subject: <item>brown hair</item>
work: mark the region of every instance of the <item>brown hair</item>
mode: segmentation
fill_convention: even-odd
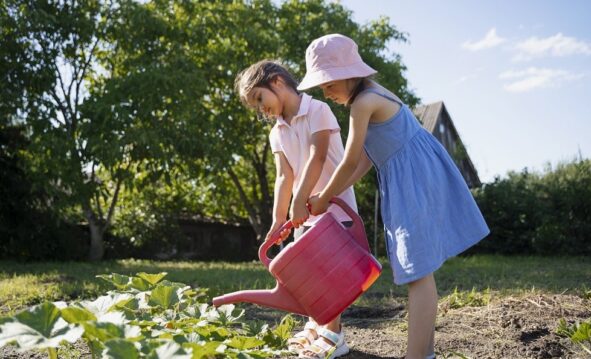
[[[299,94],[297,87],[297,82],[291,74],[280,62],[272,60],[262,60],[250,66],[239,73],[235,80],[234,86],[235,90],[239,95],[241,102],[248,107],[247,97],[254,87],[265,87],[272,91],[270,83],[278,77],[282,78],[286,85]]]
[[[351,94],[346,104],[346,106],[351,106],[351,105],[359,94],[368,88],[366,84],[366,81],[371,80],[373,76],[367,76],[369,77],[359,78],[358,77],[359,81],[355,87],[351,92]]]

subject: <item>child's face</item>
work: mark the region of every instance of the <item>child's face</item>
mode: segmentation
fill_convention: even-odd
[[[274,92],[269,89],[265,87],[254,87],[251,92],[247,95],[248,104],[258,112],[263,114],[268,117],[276,118],[281,115],[283,110],[282,105],[277,96]]]
[[[346,80],[339,80],[326,83],[319,86],[324,92],[324,96],[334,102],[342,105],[346,104],[349,98],[351,91]]]

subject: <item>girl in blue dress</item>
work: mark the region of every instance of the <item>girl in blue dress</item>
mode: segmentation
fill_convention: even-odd
[[[326,211],[329,199],[355,183],[368,172],[373,164],[377,171],[381,201],[381,213],[385,228],[387,251],[396,284],[409,284],[408,310],[409,316],[407,351],[407,359],[434,358],[434,330],[437,308],[437,292],[433,273],[449,258],[469,248],[487,235],[489,230],[459,170],[442,145],[430,133],[423,129],[409,108],[394,94],[370,78],[376,71],[362,61],[354,41],[344,35],[332,34],[314,40],[306,50],[306,75],[297,89],[303,90],[318,86],[323,90],[324,96],[339,104],[350,106],[350,124],[344,157],[324,189],[309,199],[312,214],[317,215]]]

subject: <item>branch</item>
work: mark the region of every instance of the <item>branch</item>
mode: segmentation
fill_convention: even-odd
[[[123,176],[119,176],[113,197],[105,223],[105,230],[110,224],[118,198],[123,180]],[[131,165],[130,161],[125,168],[124,170],[127,171]]]
[[[241,199],[249,215],[249,219],[251,224],[254,228],[257,234],[262,235],[262,232],[259,225],[256,220],[257,217],[254,209],[249,201],[239,180],[232,168],[228,168],[228,173],[232,181],[238,190]]]
[[[76,81],[76,93],[75,110],[77,114],[78,104],[78,100],[81,86],[86,74],[86,72],[93,58],[92,54],[93,54],[97,47],[99,42],[99,38],[97,37],[95,42],[92,46],[92,49],[90,50],[90,54],[89,58],[85,61],[82,67],[82,70],[80,74],[80,79]]]
[[[76,64],[76,60],[75,57],[73,62],[72,60],[71,66],[73,70],[73,75],[68,87],[68,98],[72,98],[70,96],[72,92],[72,86],[77,82],[76,80],[78,76],[78,67],[74,65]],[[75,38],[74,43],[74,47],[75,49],[77,45],[77,41],[78,37],[73,37]],[[71,111],[76,114],[78,112],[75,112],[74,108],[72,108],[72,104],[70,104],[70,108],[73,110]],[[75,131],[76,126],[77,125],[73,123],[73,127]],[[77,100],[75,97],[74,102],[75,100],[74,105],[76,104]],[[74,117],[73,121],[74,123],[76,121],[76,117]],[[76,56],[76,51],[74,51],[74,56]]]
[[[104,217],[100,203],[100,199],[96,190],[95,192],[95,198],[97,210],[98,213],[101,221],[105,218]],[[95,174],[95,165],[93,162],[91,173],[91,181],[93,181],[94,182],[96,177]]]
[[[53,64],[55,68],[55,72],[57,75],[60,85],[62,92],[64,96],[68,111],[69,111],[71,118],[74,118],[73,109],[72,111],[71,104],[71,100],[69,94],[67,93],[66,92],[61,74],[58,67],[57,66],[54,61],[54,63]],[[72,129],[72,134],[73,132],[73,127]]]
[[[122,183],[122,178],[119,178],[117,182],[115,191],[109,210],[105,223],[105,230],[109,225],[114,212],[114,209],[117,202]]]
[[[62,102],[59,98],[59,97],[55,91],[55,89],[50,89],[50,94],[52,98],[56,103],[59,109],[62,113],[64,117],[64,122],[65,120],[64,126],[68,127],[69,124],[68,119],[68,111],[64,106]]]

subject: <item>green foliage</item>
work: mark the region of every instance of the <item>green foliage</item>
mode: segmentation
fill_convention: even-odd
[[[78,245],[69,246],[83,250],[89,248],[90,259],[100,259],[104,251],[103,240],[113,225],[116,235],[137,239],[134,245],[163,249],[174,247],[175,220],[184,211],[232,220],[248,217],[258,235],[265,234],[271,221],[273,166],[267,137],[269,128],[241,105],[233,91],[233,82],[238,71],[263,58],[277,58],[285,62],[299,78],[304,75],[304,50],[313,38],[332,32],[345,33],[356,40],[366,61],[380,72],[379,81],[396,92],[412,106],[417,102],[403,75],[405,69],[398,55],[385,51],[391,41],[405,41],[405,37],[384,17],[363,25],[353,22],[352,13],[339,4],[322,0],[274,2],[267,0],[249,2],[205,1],[178,2],[169,0],[104,2],[96,0],[70,3],[57,1],[6,0],[1,8],[0,69],[4,85],[0,91],[0,120],[3,125],[22,124],[27,141],[16,156],[22,158],[23,177],[13,171],[15,183],[2,183],[2,190],[11,193],[29,191],[27,181],[17,183],[19,178],[30,177],[32,188],[41,188],[58,220],[88,223],[90,231],[79,235]],[[43,227],[34,234],[23,235],[17,240],[44,251],[32,238],[43,238],[42,243],[55,243],[60,234]],[[373,192],[361,190],[359,198],[360,208],[373,208]],[[335,112],[342,121],[343,135],[347,133],[346,109],[335,108]],[[37,214],[29,205],[22,207],[32,215],[22,217],[22,228],[30,227],[26,219]],[[125,253],[130,248],[107,248]],[[366,180],[364,187],[373,187],[373,180]],[[39,256],[26,254],[25,259]],[[57,254],[68,251],[54,249]]]
[[[0,254],[0,258],[8,258],[24,260],[37,260],[48,258],[64,260],[81,259],[86,255],[87,244],[82,240],[87,236],[80,227],[65,222],[53,208],[54,198],[36,183],[28,168],[30,164],[21,154],[26,151],[29,141],[26,137],[26,128],[21,125],[11,125],[0,122],[0,189]]]
[[[117,288],[92,301],[79,301],[68,304],[47,302],[24,311],[12,317],[0,318],[0,347],[13,343],[23,350],[39,349],[48,351],[50,357],[55,357],[58,347],[66,343],[73,343],[81,338],[86,341],[93,357],[120,358],[207,358],[216,357],[245,358],[263,358],[285,354],[286,341],[295,324],[292,316],[286,316],[276,328],[271,330],[266,326],[253,326],[241,319],[245,311],[239,311],[232,304],[215,308],[204,302],[208,300],[201,288],[194,289],[183,284],[163,280],[166,273],[151,274],[139,273],[133,276],[114,274],[98,276]]]
[[[447,304],[448,307],[454,309],[466,307],[479,307],[487,305],[490,301],[490,289],[487,289],[481,293],[474,288],[470,291],[459,291],[456,287],[453,292],[447,296],[444,300]]]
[[[519,173],[510,173],[506,179],[496,178],[494,182],[485,185],[474,192],[478,204],[484,215],[491,230],[490,236],[470,251],[473,253],[477,252],[511,254],[574,255],[591,255],[591,243],[588,239],[591,234],[591,160],[577,160],[570,163],[560,164],[554,169],[549,168],[544,174],[530,173],[527,169]]]
[[[587,353],[591,354],[591,321],[576,322],[572,324],[568,324],[564,319],[561,319],[557,328],[556,333],[561,336],[569,338],[572,342],[577,344],[581,346]]]
[[[45,350],[57,348],[62,341],[73,343],[81,337],[83,331],[81,327],[69,324],[61,318],[59,309],[53,304],[49,302],[45,302],[30,309],[22,312],[0,325],[0,347],[5,346],[6,344],[15,342],[22,350],[31,350],[38,349]],[[51,356],[53,351],[49,350]]]

